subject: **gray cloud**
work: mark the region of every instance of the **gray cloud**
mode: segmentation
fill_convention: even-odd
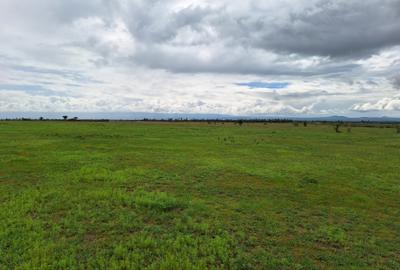
[[[400,74],[398,75],[393,77],[392,81],[395,88],[400,89]]]
[[[265,3],[257,0],[250,1],[245,5],[236,4],[223,0],[214,4],[205,1],[203,5],[193,3],[179,8],[172,5],[181,1],[144,1],[140,0],[124,1],[93,0],[83,1],[52,1],[40,0],[33,3],[27,0],[9,4],[12,13],[20,9],[37,24],[41,23],[39,32],[57,31],[62,27],[75,23],[80,19],[101,18],[101,27],[112,31],[116,20],[122,20],[136,44],[136,53],[129,58],[136,64],[178,72],[194,72],[287,75],[297,75],[301,76],[328,73],[335,73],[338,68],[347,73],[354,67],[353,59],[365,58],[383,49],[400,43],[400,10],[398,0],[364,0],[336,1],[316,0],[306,1],[302,0]],[[98,57],[91,61],[97,65],[109,65],[118,45],[104,40],[104,35],[96,35],[94,29],[87,29],[86,37],[81,41],[69,42],[70,45],[81,47],[96,53]],[[300,60],[304,60],[313,56],[321,57],[311,67],[292,64]],[[48,11],[43,14],[39,13],[43,10]],[[68,47],[66,43],[59,45]]]
[[[371,0],[363,1],[355,0],[345,1],[320,1],[299,13],[291,13],[288,20],[281,24],[272,24],[264,23],[262,30],[266,31],[260,36],[262,37],[258,42],[259,46],[267,49],[310,55],[317,55],[337,57],[364,57],[376,52],[381,49],[390,46],[397,45],[400,41],[400,3],[396,0],[378,0],[380,1]]]
[[[164,1],[133,1],[129,6],[130,10],[124,18],[131,33],[142,46],[140,52],[133,59],[138,63],[154,68],[160,68],[178,72],[202,72],[270,74],[295,73],[299,75],[329,73],[335,72],[336,67],[350,67],[349,60],[367,57],[383,49],[400,43],[400,8],[397,0],[352,0],[350,1],[295,1],[297,8],[290,8],[285,1],[277,5],[266,5],[261,1],[253,1],[241,12],[229,7],[230,3],[213,6],[189,6],[179,10],[170,10]],[[308,56],[332,57],[338,59],[327,65],[327,61],[318,65],[305,69],[292,65],[286,68],[285,63],[288,54],[294,54]]]

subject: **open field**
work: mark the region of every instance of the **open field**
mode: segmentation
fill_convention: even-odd
[[[400,136],[394,128],[379,128],[353,127],[349,134],[344,127],[342,133],[336,133],[332,125],[327,125],[259,124],[155,123],[112,122],[108,123],[64,122],[0,122],[0,269],[400,269]]]

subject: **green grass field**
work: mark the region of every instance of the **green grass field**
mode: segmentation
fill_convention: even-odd
[[[0,269],[400,269],[400,136],[394,128],[375,128],[353,127],[351,132],[336,133],[332,125],[295,126],[291,124],[246,124],[242,126],[230,124],[184,123],[139,123],[119,122],[99,123],[77,122],[0,122]]]

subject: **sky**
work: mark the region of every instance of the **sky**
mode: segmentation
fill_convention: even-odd
[[[262,115],[293,115],[400,116],[400,0],[201,0],[0,0],[0,112],[136,112],[202,114]]]

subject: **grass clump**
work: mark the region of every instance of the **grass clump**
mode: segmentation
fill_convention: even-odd
[[[157,210],[166,211],[170,211],[176,209],[181,209],[185,207],[185,203],[170,195],[164,192],[157,191],[153,192],[148,192],[143,190],[139,190],[134,193],[133,201],[136,206],[146,208]]]
[[[300,179],[299,184],[300,187],[305,187],[311,185],[315,185],[319,184],[319,181],[317,179],[307,176]]]
[[[96,256],[89,258],[86,264],[93,269],[192,269],[226,269],[239,269],[241,262],[234,246],[234,242],[229,235],[223,233],[219,235],[198,236],[187,234],[181,234],[177,236],[160,236],[145,234],[133,236],[126,240],[115,245],[110,252],[104,252],[104,249],[97,250]]]
[[[317,241],[325,243],[331,245],[335,247],[341,247],[345,245],[347,240],[347,236],[345,231],[339,227],[330,225],[331,226],[324,226],[319,229],[317,235]]]

